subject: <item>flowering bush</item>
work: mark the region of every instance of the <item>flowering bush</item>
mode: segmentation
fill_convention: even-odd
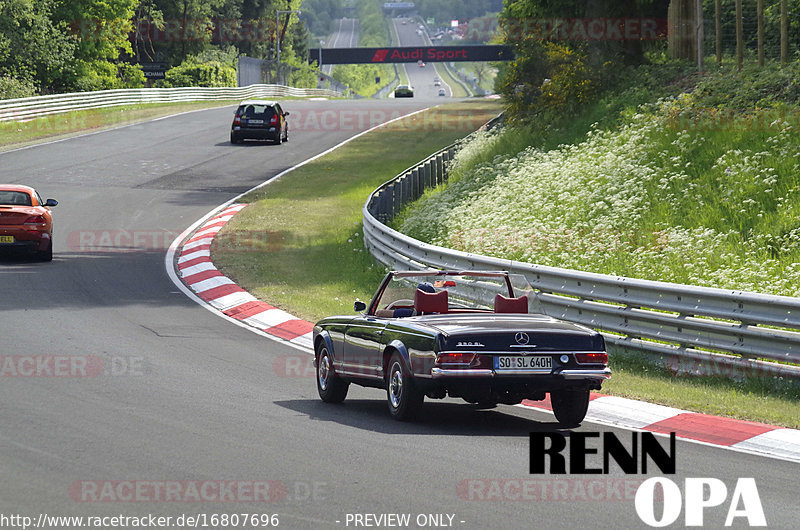
[[[591,130],[582,142],[547,150],[530,147],[514,155],[502,155],[475,165],[481,154],[513,130],[477,133],[463,147],[450,167],[455,179],[446,187],[426,194],[398,220],[398,228],[413,237],[446,247],[545,265],[655,280],[799,296],[800,292],[800,132],[781,116],[766,124],[712,128],[683,127],[675,118],[691,103],[692,96],[685,94],[637,109],[618,130]]]

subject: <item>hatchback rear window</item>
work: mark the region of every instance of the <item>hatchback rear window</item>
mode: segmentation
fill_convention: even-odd
[[[265,105],[247,105],[245,106],[240,106],[237,112],[238,116],[242,116],[256,118],[271,118],[275,113],[274,107]]]
[[[7,205],[30,206],[32,205],[31,196],[24,192],[4,190],[0,190],[0,205]]]

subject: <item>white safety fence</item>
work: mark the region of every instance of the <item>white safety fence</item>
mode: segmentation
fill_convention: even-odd
[[[800,379],[800,301],[796,298],[634,279],[562,269],[481,256],[427,244],[406,236],[386,226],[405,204],[418,198],[426,188],[444,182],[447,177],[447,163],[456,151],[453,145],[402,173],[373,192],[363,209],[365,243],[377,260],[392,269],[413,270],[429,268],[468,270],[503,270],[524,275],[534,291],[533,309],[551,316],[579,323],[602,331],[609,343],[657,355],[670,368],[680,372],[711,375],[718,374],[740,379],[753,376]],[[484,299],[489,293],[471,293],[474,298]]]
[[[124,89],[62,94],[5,100],[0,100],[0,121],[25,121],[38,117],[73,111],[127,105],[153,103],[171,103],[195,101],[209,101],[238,100],[255,98],[304,97],[341,97],[342,93],[326,89],[308,89],[296,88],[280,85],[269,85],[261,84],[244,87],[227,87],[217,88],[195,87]]]

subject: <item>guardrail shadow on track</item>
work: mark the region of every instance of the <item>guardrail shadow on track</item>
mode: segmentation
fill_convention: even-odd
[[[401,270],[437,269],[498,269],[524,275],[532,289],[532,310],[600,330],[610,344],[647,353],[675,372],[699,375],[719,375],[738,380],[748,378],[783,378],[800,383],[800,300],[790,297],[693,286],[605,275],[537,265],[467,253],[423,243],[398,232],[387,225],[406,205],[418,199],[427,189],[446,182],[448,165],[456,154],[456,143],[439,151],[385,183],[371,194],[363,208],[364,242],[374,257],[389,268]],[[462,295],[488,303],[493,293],[476,291]]]

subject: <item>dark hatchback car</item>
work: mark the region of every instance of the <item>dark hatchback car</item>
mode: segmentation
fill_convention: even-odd
[[[328,317],[318,322],[314,329],[316,380],[319,395],[324,402],[342,402],[351,384],[385,389],[390,415],[401,420],[413,419],[426,398],[457,397],[486,409],[501,404],[517,404],[524,400],[544,400],[549,393],[554,414],[563,426],[576,426],[583,420],[588,408],[590,390],[596,390],[611,375],[603,335],[590,329],[529,311],[528,296],[516,289],[508,272],[444,271],[389,272],[370,303],[356,302],[354,309],[362,313],[355,315]]]
[[[230,141],[234,144],[242,143],[246,139],[270,140],[279,144],[283,141],[288,141],[288,126],[286,118],[290,112],[285,112],[277,102],[264,100],[248,100],[242,102],[237,109],[231,126]]]

